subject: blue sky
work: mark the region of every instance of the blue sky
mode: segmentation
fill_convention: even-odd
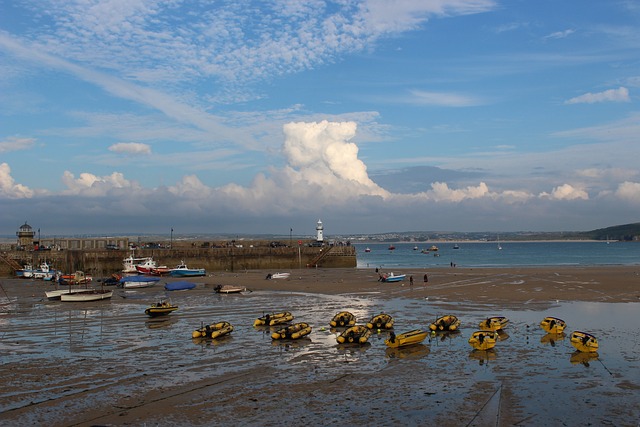
[[[321,1],[92,0],[88,1],[0,1],[0,234],[13,234],[25,221],[45,234],[90,233],[208,233],[264,233],[314,235],[316,220],[323,220],[326,235],[417,230],[456,231],[560,231],[587,230],[638,221],[640,202],[640,108],[640,2],[611,0],[577,1],[419,0]]]

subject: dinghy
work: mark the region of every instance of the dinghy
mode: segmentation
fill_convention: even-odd
[[[452,315],[445,315],[438,318],[432,323],[429,326],[430,330],[435,331],[453,331],[458,329],[460,325],[460,320],[456,316]]]
[[[546,317],[541,321],[540,325],[543,330],[548,333],[558,334],[563,332],[566,326],[566,322],[561,319],[554,317]]]
[[[194,330],[192,334],[192,338],[198,338],[202,337],[207,338],[218,338],[230,334],[233,330],[233,326],[229,322],[223,321],[216,323],[212,324],[203,326],[201,328]]]
[[[295,323],[295,324],[281,329],[271,334],[272,340],[289,339],[298,339],[310,334],[313,328],[307,323]]]
[[[362,325],[356,325],[348,328],[339,335],[336,339],[339,344],[347,344],[351,343],[358,344],[365,344],[368,340],[372,333],[370,329]]]
[[[393,317],[385,313],[381,313],[372,317],[366,325],[370,329],[389,329],[393,328],[394,321]]]
[[[394,348],[406,346],[421,343],[427,336],[429,332],[419,329],[414,330],[397,335],[393,332],[390,333],[389,339],[385,340],[385,344],[389,347]]]
[[[351,313],[347,311],[343,311],[338,313],[334,316],[330,322],[330,327],[337,327],[354,326],[356,323],[356,317]]]
[[[174,311],[178,309],[178,306],[177,306],[165,301],[159,301],[161,302],[151,304],[151,306],[145,309],[145,314],[146,314],[152,317],[167,315]]]
[[[578,351],[587,353],[590,352],[596,352],[599,347],[598,341],[596,337],[588,333],[579,331],[575,331],[571,333],[570,342]]]
[[[490,317],[484,320],[479,323],[479,327],[483,330],[494,331],[501,329],[507,325],[509,321],[506,317],[502,316],[493,316],[495,317]]]
[[[254,326],[272,326],[285,323],[291,322],[295,317],[289,312],[281,312],[279,313],[270,313],[258,318],[254,322]]]

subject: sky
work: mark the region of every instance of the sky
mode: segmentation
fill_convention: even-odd
[[[270,0],[0,0],[0,234],[13,235],[26,222],[46,235],[144,233],[224,233],[314,236],[317,220],[323,221],[325,236],[412,231],[585,231],[638,221],[640,205],[640,2],[625,0],[547,0]]]

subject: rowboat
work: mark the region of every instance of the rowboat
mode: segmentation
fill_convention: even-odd
[[[145,288],[150,287],[156,284],[160,279],[157,277],[141,276],[135,275],[137,276],[127,276],[120,278],[118,286],[124,288]]]
[[[344,331],[336,338],[337,342],[341,344],[350,343],[361,344],[365,344],[371,335],[371,330],[363,325],[356,325],[348,328]]]
[[[395,348],[400,347],[421,343],[428,336],[428,332],[420,329],[416,329],[397,335],[393,332],[390,333],[390,337],[386,340],[385,339],[385,344],[389,347]]]
[[[292,325],[281,329],[271,334],[271,338],[274,340],[287,339],[298,339],[303,337],[311,333],[312,327],[307,323],[296,323]]]
[[[190,290],[196,287],[196,284],[191,282],[185,281],[175,281],[177,282],[167,283],[165,285],[165,290],[170,291]]]
[[[178,306],[177,306],[165,301],[159,301],[161,302],[151,304],[151,306],[145,309],[145,314],[146,314],[152,317],[158,316],[167,315],[174,311],[178,309]]]
[[[284,273],[272,273],[274,274],[269,273],[266,277],[266,279],[287,279],[290,277],[290,273],[286,272]]]
[[[76,293],[88,292],[92,292],[95,290],[92,288],[80,288],[76,289],[72,288],[73,289],[58,289],[49,291],[45,291],[45,294],[48,300],[60,300],[63,294]]]
[[[89,292],[74,292],[63,294],[60,297],[61,301],[66,302],[80,302],[97,301],[101,300],[110,299],[113,294],[113,290],[93,290]]]
[[[370,329],[389,329],[393,328],[394,321],[393,317],[386,313],[382,313],[372,317],[366,325]]]
[[[295,317],[289,312],[281,312],[279,313],[270,313],[258,318],[254,322],[254,326],[272,326],[285,323],[291,322]]]
[[[596,352],[599,347],[598,341],[596,337],[588,333],[579,331],[573,331],[570,337],[570,342],[578,351],[583,352]]]
[[[488,350],[494,347],[498,339],[498,335],[496,331],[490,331],[484,330],[474,332],[468,341],[469,343],[474,349],[483,351]]]
[[[343,311],[338,313],[334,316],[330,322],[330,327],[335,327],[352,326],[356,324],[356,317],[351,313],[347,311]]]
[[[545,317],[540,324],[541,327],[545,332],[550,333],[558,334],[564,331],[566,324],[564,320],[554,317]]]
[[[203,268],[189,268],[183,260],[179,265],[174,268],[170,270],[170,275],[174,277],[192,277],[205,276],[207,271]]]
[[[231,285],[216,285],[218,286],[214,287],[214,292],[218,293],[227,294],[236,293],[240,293],[248,290],[247,289],[246,287]]]
[[[493,316],[495,317],[490,317],[480,322],[479,325],[480,329],[484,330],[495,331],[504,327],[508,324],[509,320],[505,317],[501,316]]]
[[[218,323],[202,326],[201,328],[194,330],[192,334],[192,338],[198,338],[202,337],[211,338],[218,338],[227,335],[233,331],[233,326],[229,322],[223,321]]]
[[[429,329],[433,331],[453,331],[458,329],[460,325],[460,320],[456,316],[452,315],[445,315],[438,318],[432,323],[429,325]]]

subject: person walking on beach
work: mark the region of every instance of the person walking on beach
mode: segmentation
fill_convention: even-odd
[[[427,282],[428,284],[428,276],[426,272],[424,275],[424,277],[423,279],[425,286]]]
[[[411,274],[409,279],[410,283],[411,288],[413,285],[414,279],[413,281],[413,277]]]

